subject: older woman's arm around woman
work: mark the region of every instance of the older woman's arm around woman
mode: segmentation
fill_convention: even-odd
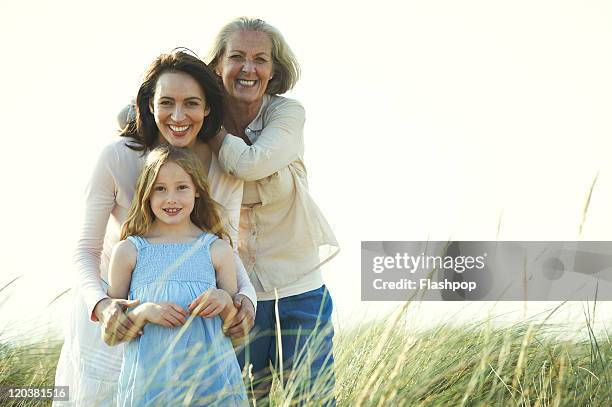
[[[305,117],[304,109],[298,101],[285,98],[276,102],[276,106],[269,114],[266,121],[266,125],[259,134],[255,143],[251,144],[242,137],[232,135],[222,131],[215,138],[211,144],[213,150],[218,152],[220,163],[227,172],[245,181],[256,181],[267,177],[286,167],[300,158],[303,154],[304,149],[303,132]],[[245,132],[250,134],[250,129],[246,127]]]

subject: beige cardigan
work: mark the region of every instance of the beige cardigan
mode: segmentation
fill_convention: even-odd
[[[74,258],[77,266],[79,287],[85,300],[90,318],[96,320],[93,309],[100,300],[107,297],[104,281],[108,281],[108,267],[112,248],[119,240],[120,228],[127,215],[133,197],[138,176],[144,164],[145,157],[139,152],[126,147],[127,138],[122,138],[103,149],[86,190],[85,214]],[[220,167],[214,154],[209,170],[208,179],[212,198],[225,207],[228,218],[228,229],[233,241],[237,241],[238,232],[237,228],[243,189],[243,182],[223,172]],[[236,256],[237,265],[238,288],[240,293],[245,295],[256,305],[255,291],[238,256]]]
[[[303,160],[304,149],[303,130],[305,117],[303,108],[299,102],[284,97],[265,95],[259,113],[245,130],[252,143],[250,147],[241,138],[229,135],[224,138],[219,154],[219,164],[230,174],[245,181],[249,190],[256,190],[261,204],[243,206],[240,222],[239,253],[255,286],[259,300],[274,300],[274,289],[278,289],[279,297],[294,295],[321,287],[320,266],[338,253],[339,246],[329,225],[308,192],[307,175]]]

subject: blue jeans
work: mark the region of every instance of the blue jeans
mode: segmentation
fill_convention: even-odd
[[[335,379],[333,368],[334,361],[332,351],[333,326],[331,320],[332,300],[324,284],[321,288],[278,300],[278,317],[281,329],[281,346],[278,350],[278,338],[276,334],[276,301],[259,301],[253,330],[250,335],[250,340],[237,355],[241,369],[252,363],[253,381],[247,379],[246,387],[248,392],[252,392],[249,396],[264,401],[268,396],[272,382],[270,364],[274,367],[276,374],[280,375],[279,355],[282,351],[283,380],[286,386],[295,386],[292,400],[298,404],[309,402],[331,406],[335,405],[333,394]]]

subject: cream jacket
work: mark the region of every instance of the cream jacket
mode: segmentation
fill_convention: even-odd
[[[219,162],[222,168],[232,175],[247,182],[253,182],[261,204],[243,205],[240,221],[239,253],[255,286],[259,300],[273,299],[275,289],[281,292],[280,297],[295,295],[321,286],[320,266],[338,253],[339,246],[329,225],[308,192],[307,174],[303,159],[304,149],[303,129],[305,119],[304,110],[299,102],[284,97],[265,95],[259,113],[246,129],[246,133],[253,144],[249,146],[241,138],[229,135],[224,138],[219,154]]]

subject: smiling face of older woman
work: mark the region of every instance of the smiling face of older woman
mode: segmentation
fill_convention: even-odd
[[[255,104],[260,103],[270,80],[273,76],[274,68],[272,54],[272,42],[266,33],[260,31],[240,30],[232,33],[228,40],[224,53],[217,66],[217,72],[221,76],[227,95],[236,101],[247,104]]]

